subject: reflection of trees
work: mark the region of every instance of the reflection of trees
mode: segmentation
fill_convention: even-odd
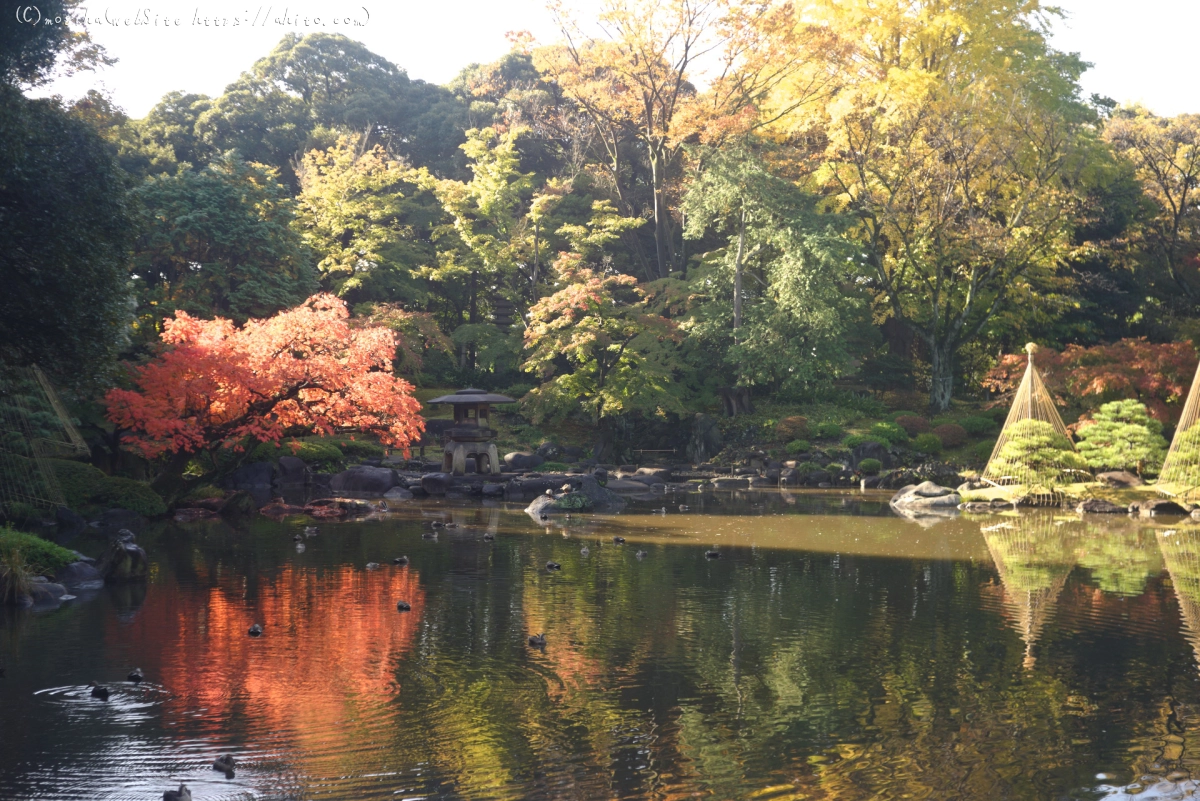
[[[1187,634],[1187,638],[1200,663],[1200,528],[1190,527],[1157,532],[1158,544],[1170,576]]]
[[[1030,669],[1034,663],[1033,648],[1053,610],[1054,605],[1074,564],[1079,540],[1081,524],[1075,521],[1056,520],[1051,514],[1024,514],[984,528],[984,537],[1001,579],[1005,606],[1011,621],[1025,644],[1024,666]]]
[[[1123,596],[1137,596],[1142,594],[1148,578],[1159,573],[1163,567],[1153,530],[1123,518],[1104,522],[1086,521],[1083,526],[1085,535],[1080,542],[1076,564],[1088,569],[1097,587],[1105,592]]]

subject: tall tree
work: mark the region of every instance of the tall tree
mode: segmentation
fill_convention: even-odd
[[[786,101],[774,103],[774,116],[782,116],[816,96],[825,82],[819,77],[796,81],[791,80],[807,63],[808,50],[800,45],[798,34],[815,30],[793,24],[789,5],[752,2],[711,3],[701,0],[637,1],[605,0],[598,16],[598,33],[589,33],[556,5],[564,42],[534,52],[534,64],[585,111],[603,150],[605,167],[625,214],[641,213],[640,203],[633,190],[643,160],[648,173],[649,211],[655,242],[654,277],[665,277],[680,266],[675,240],[678,229],[671,217],[672,200],[678,197],[682,146],[691,139],[716,144],[731,134],[762,124],[756,108],[776,88],[786,83],[792,90]],[[704,91],[697,90],[697,79],[709,84]]]
[[[1148,256],[1170,276],[1175,291],[1193,307],[1200,297],[1200,153],[1200,114],[1185,114],[1170,118],[1159,117],[1140,107],[1117,109],[1109,120],[1103,136],[1133,167],[1145,193],[1153,205],[1154,213],[1143,226],[1141,239]]]
[[[4,25],[0,27],[0,82],[13,86],[36,86],[49,82],[56,68],[65,75],[116,63],[101,46],[94,43],[79,18],[82,0],[48,0],[37,4],[17,5],[9,8],[4,16]]]
[[[836,62],[838,90],[807,132],[820,134],[824,164],[815,178],[839,207],[856,216],[864,249],[861,263],[877,294],[880,316],[893,316],[923,339],[931,365],[931,407],[945,410],[952,399],[956,357],[965,344],[975,341],[1002,312],[1032,301],[1055,282],[1061,261],[1071,249],[1072,211],[1077,203],[1076,187],[1087,163],[1088,133],[1094,114],[1079,100],[1077,79],[1084,66],[1077,58],[1056,52],[1047,44],[1042,10],[1036,0],[1015,4],[1002,0],[925,0],[881,8],[871,0],[813,4],[808,11],[836,33],[853,56]]]
[[[231,151],[203,170],[151,178],[135,191],[142,229],[134,253],[134,268],[139,295],[139,313],[148,319],[152,332],[161,319],[178,309],[198,314],[220,314],[242,322],[251,317],[264,317],[300,302],[316,288],[311,255],[292,226],[295,205],[271,168],[246,163]]]

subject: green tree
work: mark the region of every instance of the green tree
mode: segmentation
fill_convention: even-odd
[[[1087,464],[1081,456],[1075,452],[1069,440],[1057,432],[1050,423],[1034,419],[1024,419],[1006,428],[1004,432],[1006,440],[989,464],[986,471],[988,476],[1010,478],[1030,490],[1039,489],[1053,490],[1056,486],[1070,482],[1069,470],[1086,470]]]
[[[37,86],[49,82],[55,69],[66,75],[114,64],[116,60],[107,56],[105,49],[94,43],[78,17],[82,0],[49,0],[28,6],[13,6],[6,11],[4,25],[0,26],[0,82],[12,86]]]
[[[380,145],[363,151],[359,138],[342,136],[332,148],[307,152],[297,169],[301,191],[297,201],[297,225],[307,245],[321,258],[317,265],[326,284],[337,293],[358,303],[369,302],[424,304],[430,295],[427,283],[418,273],[421,268],[435,263],[436,256],[430,236],[434,225],[440,221],[442,211],[432,193],[422,188],[429,176],[389,157]]]
[[[90,378],[110,366],[127,336],[130,321],[129,250],[132,234],[124,177],[114,161],[110,148],[88,124],[74,118],[54,100],[28,100],[12,87],[0,87],[0,247],[0,360],[17,364],[37,363],[72,381]]]
[[[205,317],[220,315],[241,323],[251,317],[262,318],[301,302],[316,289],[312,258],[292,224],[295,205],[271,168],[246,163],[231,151],[200,171],[150,178],[133,193],[139,202],[141,231],[135,246],[134,263],[140,315],[148,321],[153,334],[162,318],[180,309]]]
[[[676,336],[673,324],[664,318],[647,313],[643,294],[631,276],[608,274],[586,266],[578,254],[563,254],[556,265],[562,289],[534,304],[530,311],[530,323],[525,333],[526,358],[522,369],[535,374],[542,382],[526,398],[536,420],[586,411],[596,425],[606,418],[636,411],[652,414],[682,409],[672,377]]]
[[[821,5],[815,17],[837,34],[845,49],[831,49],[830,68],[838,73],[836,99],[815,109],[804,125],[825,162],[814,177],[837,206],[858,219],[862,255],[859,261],[877,296],[877,317],[890,316],[925,341],[931,368],[931,407],[945,411],[951,402],[957,354],[996,324],[998,316],[1038,304],[1059,285],[1059,266],[1072,247],[1072,215],[1090,157],[1093,112],[1079,100],[1077,78],[1085,66],[1077,57],[1056,52],[1048,44],[1036,3],[1011,4],[1003,0],[910,3],[885,14],[870,0]]]
[[[1160,468],[1166,455],[1167,443],[1161,435],[1163,424],[1150,416],[1145,405],[1134,399],[1103,404],[1093,415],[1093,423],[1079,427],[1077,450],[1091,468],[1136,469],[1139,474],[1148,469],[1154,473]]]

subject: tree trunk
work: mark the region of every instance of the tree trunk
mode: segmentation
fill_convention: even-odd
[[[537,301],[537,285],[539,277],[539,269],[540,263],[539,259],[540,251],[540,228],[539,221],[535,219],[534,224],[534,259],[532,275],[531,298],[532,303]]]
[[[743,206],[741,213],[741,217],[735,261],[734,290],[733,306],[734,304],[733,320],[734,344],[738,342],[738,335],[742,320],[743,300],[743,267],[742,262],[744,251],[745,219],[745,210]]]
[[[665,278],[669,273],[669,262],[667,248],[663,203],[662,177],[660,173],[660,156],[651,156],[650,161],[652,176],[652,185],[654,228],[658,273],[658,277]]]
[[[930,406],[933,411],[940,412],[948,410],[952,399],[953,381],[953,351],[950,347],[930,342],[931,371],[931,385]]]
[[[151,488],[165,500],[169,505],[189,491],[196,482],[185,479],[184,474],[188,464],[195,455],[191,453],[181,452],[173,455],[164,467],[163,471],[151,482]]]

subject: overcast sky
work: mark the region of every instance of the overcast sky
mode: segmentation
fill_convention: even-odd
[[[321,0],[275,5],[215,0],[197,6],[171,2],[100,0],[87,7],[92,37],[120,61],[115,67],[57,81],[37,94],[58,93],[73,99],[93,87],[105,89],[133,117],[142,117],[167,91],[180,90],[216,95],[289,32],[343,32],[405,69],[411,77],[444,84],[468,63],[492,61],[508,51],[507,30],[530,30],[542,41],[554,40],[556,32],[542,0],[368,0],[357,7],[343,0]],[[1095,66],[1083,77],[1083,88],[1124,102],[1139,101],[1161,115],[1200,111],[1200,82],[1195,71],[1195,36],[1200,27],[1200,0],[1057,0],[1069,17],[1056,28],[1055,45],[1063,50],[1079,52]],[[213,26],[218,17],[228,24]]]

